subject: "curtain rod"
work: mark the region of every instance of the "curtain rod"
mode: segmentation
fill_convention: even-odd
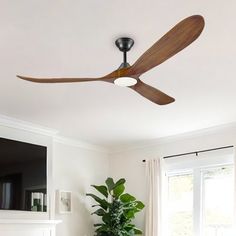
[[[232,145],[229,146],[226,146],[215,148],[203,150],[191,152],[179,154],[172,155],[163,157],[164,159],[168,159],[169,158],[182,156],[194,154],[195,154],[197,157],[199,153],[202,153],[212,151],[224,149],[229,148],[235,147]],[[141,160],[144,162],[146,162],[146,160]]]

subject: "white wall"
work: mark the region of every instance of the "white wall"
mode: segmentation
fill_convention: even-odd
[[[219,147],[236,144],[236,127],[234,126],[223,127],[205,130],[198,132],[193,133],[165,139],[154,142],[148,143],[144,146],[141,146],[117,152],[112,154],[110,160],[111,172],[113,177],[116,178],[124,177],[127,181],[127,191],[146,203],[146,194],[145,171],[145,163],[142,162],[143,159],[147,159],[163,157],[169,155],[201,150]],[[138,216],[136,220],[137,225],[143,229],[144,229],[144,212]]]
[[[68,190],[72,192],[72,196],[73,212],[70,214],[58,214],[58,209],[56,209],[56,219],[62,219],[63,223],[59,224],[57,228],[57,236],[92,236],[94,231],[93,223],[93,218],[91,218],[91,200],[85,196],[86,193],[92,191],[90,184],[102,184],[105,180],[108,174],[108,157],[106,153],[92,150],[88,150],[78,147],[55,142],[53,152],[53,173],[54,189]]]

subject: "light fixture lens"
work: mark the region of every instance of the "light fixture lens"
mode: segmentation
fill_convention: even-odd
[[[114,84],[119,85],[117,86],[127,87],[135,85],[137,82],[137,80],[133,78],[129,77],[119,77],[121,78],[117,78],[114,82]]]

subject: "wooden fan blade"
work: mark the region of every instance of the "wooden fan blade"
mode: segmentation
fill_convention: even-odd
[[[34,78],[30,77],[22,76],[17,75],[18,78],[28,81],[38,83],[64,83],[81,82],[98,81],[102,79],[100,78]]]
[[[82,82],[99,81],[103,81],[113,83],[115,79],[126,75],[128,73],[129,69],[130,68],[124,68],[116,70],[105,76],[96,78],[36,78],[23,76],[17,75],[18,78],[28,81],[38,83],[65,83]]]
[[[199,15],[194,15],[185,19],[176,25],[141,56],[134,64],[129,71],[129,75],[140,75],[151,69],[156,66],[162,63],[189,45],[195,40],[196,40],[201,33],[204,27],[204,18]]]
[[[158,104],[159,105],[165,105],[171,103],[175,101],[175,99],[171,97],[157,89],[151,86],[144,83],[139,79],[136,85],[129,87],[134,90],[141,95],[154,103]]]

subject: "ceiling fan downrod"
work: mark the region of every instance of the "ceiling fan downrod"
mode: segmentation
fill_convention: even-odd
[[[130,65],[127,61],[127,52],[131,49],[134,44],[134,40],[130,38],[126,37],[121,37],[123,38],[118,38],[115,42],[116,46],[120,49],[119,50],[123,52],[123,62],[120,66],[119,69],[126,68],[130,67]]]

